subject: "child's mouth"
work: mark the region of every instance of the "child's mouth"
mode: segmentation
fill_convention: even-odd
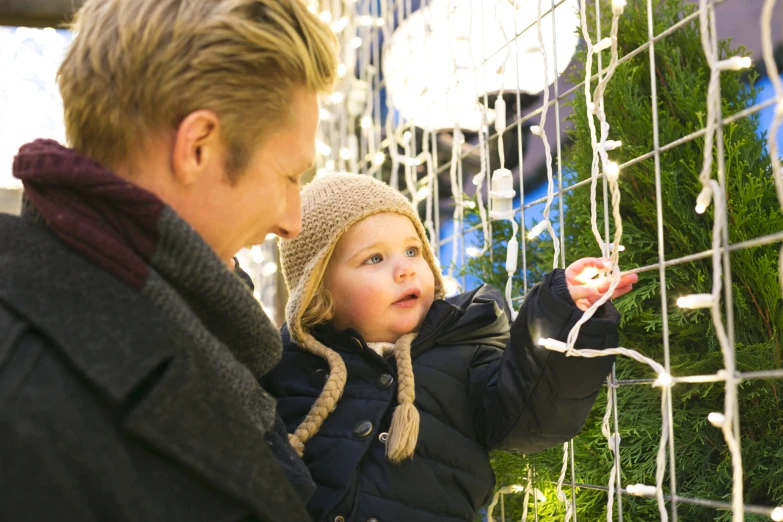
[[[405,295],[393,303],[393,305],[403,308],[409,308],[414,306],[418,300],[419,296],[419,292],[414,290],[414,291],[409,292]]]

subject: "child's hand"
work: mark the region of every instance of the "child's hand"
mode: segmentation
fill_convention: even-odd
[[[597,275],[612,271],[611,261],[606,258],[583,258],[574,262],[566,269],[565,273],[568,290],[575,304],[580,310],[585,311],[598,301],[609,288],[613,279],[609,276],[593,278]],[[612,300],[632,290],[632,285],[638,281],[638,276],[634,274],[623,274],[617,287],[611,297]]]

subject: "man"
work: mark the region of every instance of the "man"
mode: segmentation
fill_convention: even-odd
[[[29,521],[288,521],[309,520],[302,504],[313,486],[308,473],[289,446],[272,399],[256,382],[280,360],[280,336],[234,271],[231,257],[243,246],[262,242],[270,232],[289,239],[300,230],[299,176],[313,164],[319,93],[330,90],[337,66],[334,35],[298,0],[88,0],[77,16],[74,40],[59,71],[69,149],[45,139],[21,147],[13,171],[26,187],[22,217],[0,216],[0,520]]]

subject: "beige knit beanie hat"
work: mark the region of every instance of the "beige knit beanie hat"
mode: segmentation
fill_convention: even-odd
[[[301,457],[304,449],[304,443],[317,433],[325,419],[335,408],[344,388],[347,376],[344,362],[338,354],[315,339],[301,324],[301,319],[322,281],[332,253],[342,235],[361,220],[378,213],[397,213],[410,218],[423,243],[423,255],[434,275],[436,300],[445,296],[443,281],[423,225],[412,205],[400,192],[369,176],[350,174],[332,174],[317,178],[305,187],[301,192],[302,215],[302,231],[295,239],[280,241],[281,266],[289,292],[289,299],[286,309],[286,319],[292,338],[304,349],[325,359],[330,367],[329,376],[322,392],[303,421],[288,439]],[[415,395],[410,346],[417,334],[411,333],[400,338],[395,344],[394,353],[398,371],[398,404],[393,416],[386,448],[387,459],[396,463],[412,456],[418,436],[419,414],[414,405]]]

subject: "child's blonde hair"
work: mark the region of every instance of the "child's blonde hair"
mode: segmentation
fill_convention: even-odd
[[[70,146],[109,167],[116,167],[127,161],[148,135],[174,130],[188,114],[198,109],[213,110],[220,120],[222,135],[230,152],[226,167],[231,175],[241,171],[249,160],[252,150],[289,117],[292,93],[300,87],[315,92],[330,90],[335,79],[337,66],[336,39],[330,28],[306,8],[302,0],[88,0],[77,14],[73,27],[76,35],[57,74],[63,100],[67,138]]]
[[[315,326],[329,322],[333,318],[334,312],[334,304],[332,295],[325,283],[325,279],[322,278],[319,284],[315,289],[307,307],[303,313],[300,322],[303,329],[310,332]]]

